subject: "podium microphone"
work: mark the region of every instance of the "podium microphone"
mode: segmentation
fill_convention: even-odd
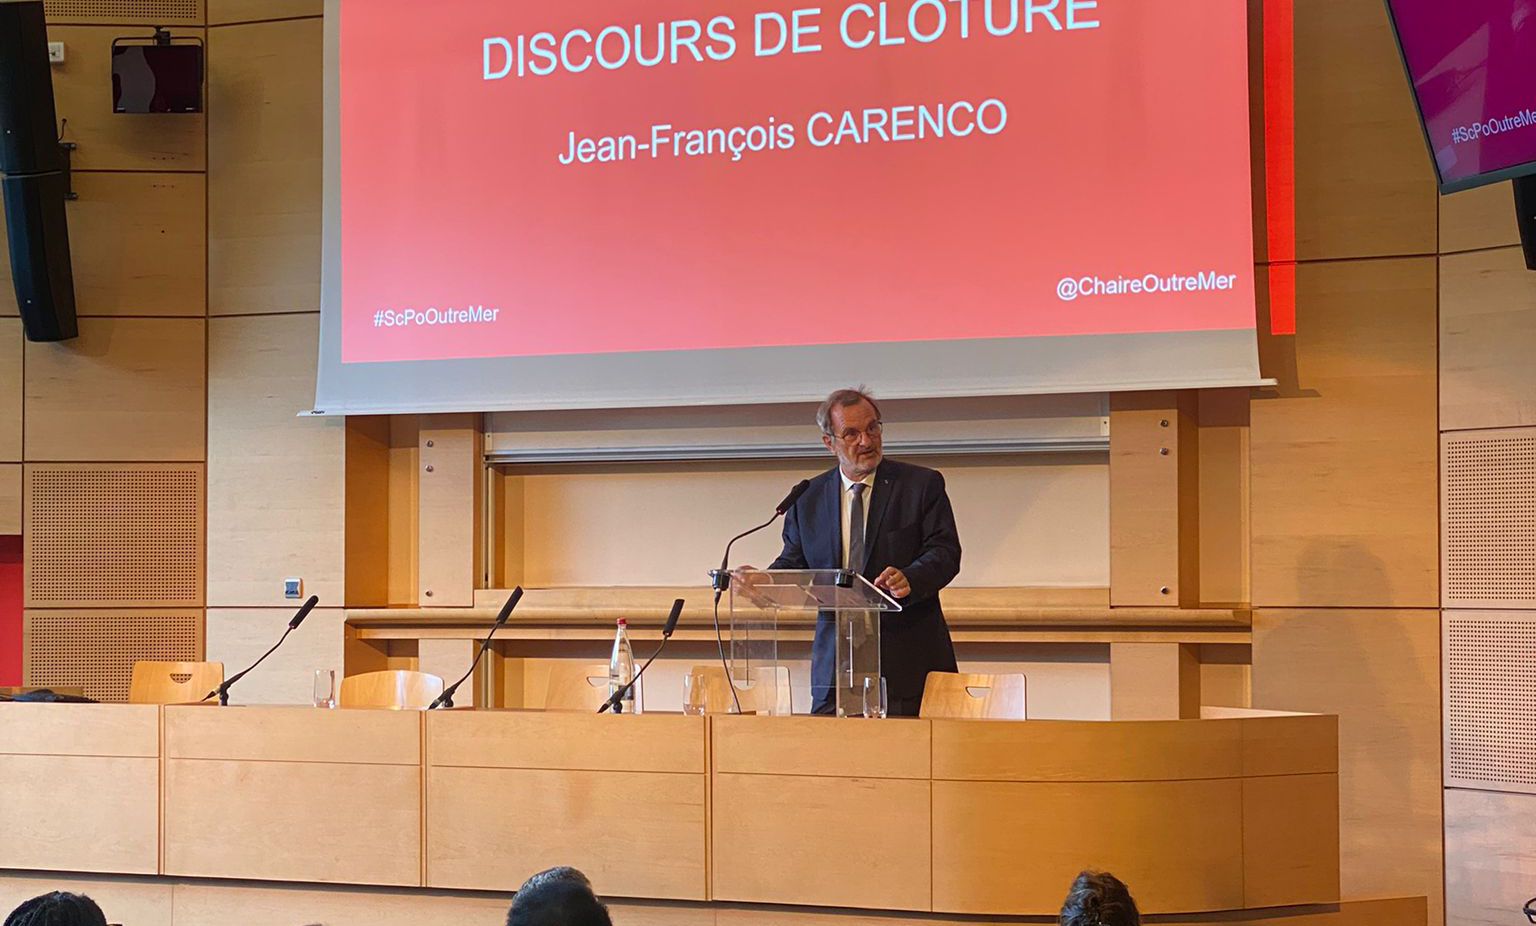
[[[788,511],[809,488],[810,480],[803,480],[794,486],[776,508],[773,516],[763,523],[731,538],[726,546],[719,569],[711,573],[712,583],[715,593],[714,599],[716,606],[724,590],[729,587],[728,562],[731,548],[736,541],[768,527]]]
[[[453,696],[462,683],[470,677],[488,648],[496,631],[505,623],[523,595],[523,589],[519,586],[513,590],[497,615],[489,632],[482,643],[465,675],[448,687],[428,706],[427,711],[442,707],[453,708]]]
[[[228,690],[247,674],[258,666],[279,647],[289,634],[301,624],[318,603],[318,596],[311,595],[290,620],[286,629],[277,642],[252,665],[223,682],[216,688],[204,696],[199,703],[217,697],[220,706],[228,706]]]
[[[616,713],[622,712],[621,702],[627,697],[645,671],[665,647],[667,641],[673,633],[684,605],[684,599],[675,599],[662,631],[662,642],[628,683],[616,689],[598,710],[599,714],[612,710]]]
[[[728,562],[732,545],[737,541],[769,526],[788,511],[810,487],[810,480],[806,479],[796,484],[776,507],[773,516],[763,523],[731,538],[727,543],[719,569],[711,572],[712,586],[714,590],[713,605],[713,623],[721,665],[725,669],[734,704],[739,714],[741,710],[734,683],[729,683],[730,673],[729,664],[725,657],[718,613],[719,604],[723,591],[729,587],[730,581]]]

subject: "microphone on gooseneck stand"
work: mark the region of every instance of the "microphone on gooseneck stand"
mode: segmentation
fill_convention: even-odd
[[[731,547],[736,541],[768,527],[787,512],[810,487],[810,480],[806,479],[796,484],[776,507],[773,516],[763,523],[731,538],[727,543],[719,569],[710,572],[714,591],[713,606],[713,623],[721,665],[725,669],[728,681],[730,674],[729,664],[725,657],[718,610],[722,593],[730,584],[729,568],[728,564]],[[729,685],[737,712],[741,710],[734,683]]]
[[[482,643],[465,675],[448,687],[428,706],[428,710],[444,707],[450,708],[454,707],[453,696],[459,687],[470,677],[489,646],[496,631],[504,624],[523,595],[523,589],[519,586],[514,589],[496,617],[491,629]]]
[[[279,647],[289,634],[299,626],[318,603],[318,596],[312,594],[290,620],[287,627],[277,642],[252,665],[223,682],[216,688],[204,696],[200,701],[204,702],[217,696],[219,705],[228,706],[228,690],[247,674],[258,666]]]
[[[612,710],[616,713],[623,712],[622,702],[629,697],[629,693],[650,665],[660,653],[673,633],[684,605],[684,599],[675,599],[662,631],[662,640],[660,644],[630,681],[625,685],[618,687],[598,710],[599,714]]]
[[[776,508],[772,517],[763,523],[731,538],[727,543],[719,569],[711,573],[712,585],[715,591],[714,599],[717,605],[724,590],[729,587],[728,563],[731,548],[736,541],[768,527],[788,511],[809,488],[810,480],[803,480],[794,486]]]

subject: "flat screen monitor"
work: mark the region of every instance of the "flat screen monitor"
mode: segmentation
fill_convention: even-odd
[[[1536,172],[1536,0],[1386,0],[1442,193],[1448,193]]]
[[[199,44],[148,45],[142,44],[113,44],[112,52],[113,112],[118,113],[202,113],[203,47]]]

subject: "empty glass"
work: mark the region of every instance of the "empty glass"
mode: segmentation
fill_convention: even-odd
[[[335,671],[331,669],[316,669],[314,673],[313,702],[315,707],[326,708],[336,708],[336,702]]]
[[[884,677],[865,677],[863,681],[862,691],[863,711],[863,716],[870,718],[886,718],[888,709],[888,701],[886,681]]]
[[[707,687],[705,677],[690,673],[683,677],[683,691],[682,712],[686,715],[701,715],[705,713],[706,701],[707,697],[706,692]]]

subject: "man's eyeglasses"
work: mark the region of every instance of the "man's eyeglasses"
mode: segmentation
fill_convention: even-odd
[[[877,420],[863,430],[853,429],[847,429],[835,435],[837,439],[846,444],[856,444],[866,434],[872,439],[878,439],[882,432],[882,423]]]
[[[1536,898],[1533,898],[1524,904],[1523,911],[1531,923],[1536,923]]]

